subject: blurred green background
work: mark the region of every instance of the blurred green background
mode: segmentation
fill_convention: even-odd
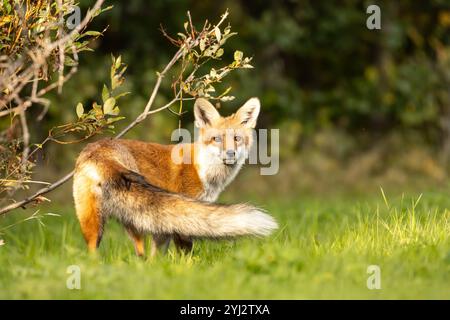
[[[233,113],[248,97],[259,96],[262,102],[259,128],[280,128],[280,172],[277,176],[261,177],[256,167],[248,169],[229,192],[241,194],[248,179],[262,180],[251,189],[260,195],[274,192],[272,187],[275,182],[280,193],[305,191],[378,189],[379,185],[407,188],[424,184],[445,184],[449,170],[450,138],[450,3],[444,0],[422,1],[376,1],[381,9],[381,30],[366,29],[367,7],[373,2],[352,0],[338,1],[207,1],[134,0],[130,1],[107,1],[115,7],[98,17],[90,29],[101,30],[107,27],[106,33],[93,44],[94,52],[82,54],[79,72],[65,87],[61,95],[53,94],[50,112],[48,127],[75,119],[75,105],[80,101],[86,104],[100,97],[102,83],[108,80],[110,54],[121,55],[128,66],[125,88],[132,93],[121,101],[121,110],[127,118],[118,125],[117,131],[142,111],[156,77],[155,71],[162,69],[176,49],[159,31],[161,24],[169,34],[174,35],[183,28],[187,10],[190,10],[195,25],[200,29],[205,19],[216,20],[229,7],[231,25],[239,34],[227,43],[224,61],[231,61],[234,50],[240,50],[253,58],[254,69],[239,71],[230,75],[223,87],[232,86],[236,100],[222,104],[221,113]],[[192,128],[192,101],[185,103],[188,112],[180,118],[167,111],[153,116],[129,133],[126,137],[169,143],[171,131],[177,127],[180,119],[183,127]],[[82,145],[72,147],[53,145],[48,148],[43,158],[41,175],[56,177],[71,168]],[[155,107],[161,106],[172,97],[169,77],[156,101]],[[34,142],[43,140],[47,128],[35,127]],[[82,9],[86,9],[90,1],[81,1]]]
[[[35,221],[20,222],[37,210],[34,206],[23,212],[20,208],[0,222],[9,228],[2,234],[4,254],[0,258],[0,298],[230,298],[364,298],[449,299],[450,265],[448,174],[450,170],[450,2],[446,0],[412,1],[255,1],[119,0],[105,2],[115,7],[97,18],[90,29],[107,31],[93,43],[94,52],[82,54],[79,71],[59,95],[52,93],[48,121],[31,124],[33,143],[42,141],[51,127],[76,120],[75,106],[79,102],[101,101],[101,86],[109,80],[110,54],[121,55],[129,66],[124,89],[132,93],[119,102],[125,119],[117,124],[116,133],[142,111],[155,82],[156,70],[161,70],[176,50],[159,31],[161,23],[171,36],[182,30],[188,9],[199,29],[206,18],[215,21],[229,7],[231,26],[239,35],[227,41],[223,62],[232,61],[235,49],[253,57],[254,69],[232,72],[223,87],[233,86],[234,101],[222,103],[220,113],[231,114],[249,97],[258,96],[263,104],[258,127],[280,129],[280,171],[274,176],[261,176],[257,165],[247,165],[221,196],[220,203],[249,202],[267,209],[279,222],[281,228],[269,239],[249,239],[230,242],[196,242],[193,255],[179,256],[172,251],[167,258],[156,261],[142,261],[135,257],[132,246],[117,223],[109,224],[97,258],[88,256],[74,213],[70,182],[48,195],[52,203],[39,207],[41,213],[57,213],[62,217],[45,217],[45,226]],[[181,119],[167,111],[153,115],[127,134],[127,138],[170,143],[171,132],[180,125],[192,129],[192,101],[188,101]],[[52,181],[72,170],[78,152],[85,146],[86,142],[76,145],[49,144],[40,156],[35,179]],[[80,265],[83,271],[82,290],[66,290],[67,265]],[[382,266],[382,290],[368,290],[366,285],[368,264]],[[381,7],[381,30],[368,30],[366,9],[372,3]],[[155,103],[155,109],[172,98],[169,75]],[[94,1],[82,1],[83,13]]]

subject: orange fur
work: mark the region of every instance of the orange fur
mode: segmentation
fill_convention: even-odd
[[[158,250],[165,251],[172,238],[178,250],[189,252],[193,249],[191,236],[204,237],[224,237],[249,234],[264,235],[276,228],[276,224],[271,217],[251,206],[239,205],[227,207],[207,204],[193,200],[214,201],[222,190],[236,175],[243,163],[243,149],[248,150],[252,142],[251,128],[254,128],[259,111],[259,100],[251,99],[235,114],[228,117],[221,117],[212,105],[204,99],[198,99],[195,105],[196,122],[201,124],[199,141],[179,149],[179,155],[186,160],[178,164],[171,159],[175,145],[164,145],[133,140],[119,139],[105,139],[87,145],[78,158],[76,163],[73,188],[76,211],[84,237],[90,251],[95,251],[100,242],[103,229],[103,220],[112,215],[121,220],[134,244],[137,255],[144,256],[145,233],[151,231],[153,236],[152,249],[152,257]],[[226,163],[222,156],[228,150],[240,150],[239,162],[234,166]],[[207,163],[210,151],[217,162],[210,167]],[[243,131],[243,138],[237,142],[235,130]],[[255,226],[251,225],[251,221],[255,221]],[[219,134],[222,139],[215,139]]]
[[[164,145],[133,140],[117,140],[128,148],[136,160],[140,173],[152,184],[168,191],[181,194],[192,197],[196,197],[203,191],[203,187],[198,175],[196,167],[194,163],[188,163],[176,164],[171,159],[172,149],[175,145]],[[192,151],[195,145],[190,144]]]
[[[136,254],[142,258],[145,254],[145,236],[139,233],[138,231],[131,227],[126,227],[126,229],[130,237],[134,243]]]

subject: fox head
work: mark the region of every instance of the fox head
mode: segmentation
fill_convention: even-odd
[[[248,155],[253,141],[252,129],[255,128],[257,119],[260,111],[260,103],[258,98],[251,98],[235,113],[227,117],[222,117],[214,106],[210,102],[203,98],[196,99],[194,107],[195,124],[199,129],[198,138],[198,142],[208,159],[211,163],[222,163],[228,165],[232,165],[238,163],[243,163]]]

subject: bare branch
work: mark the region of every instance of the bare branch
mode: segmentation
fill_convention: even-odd
[[[149,98],[141,114],[132,122],[113,138],[118,139],[125,135],[131,129],[147,118],[148,115],[163,111],[171,106],[178,101],[189,100],[194,98],[183,98],[182,93],[184,89],[181,82],[173,87],[176,93],[173,99],[163,106],[157,109],[151,110],[163,80],[168,72],[180,59],[184,59],[186,54],[193,48],[199,45],[201,39],[209,35],[214,35],[216,30],[226,19],[228,15],[228,10],[221,16],[221,20],[211,29],[211,25],[205,23],[203,30],[199,32],[194,29],[190,15],[188,13],[191,34],[184,37],[182,43],[180,43],[177,51],[161,72],[157,73],[157,77]],[[60,179],[20,201],[8,205],[0,209],[0,216],[20,207],[24,208],[28,204],[36,201],[43,195],[57,188],[72,178],[74,171],[72,171]],[[81,30],[83,24],[87,24],[90,20],[94,12],[99,9],[103,1],[98,0],[93,9],[89,11],[82,23],[73,31],[50,45],[54,49],[58,47],[73,35],[73,33]],[[242,67],[242,63],[229,66],[218,70],[221,77],[226,75],[227,71]],[[54,87],[58,86],[58,81],[32,95],[35,102],[41,95],[41,93],[45,93],[49,87]],[[197,63],[190,75],[183,82],[188,83],[194,79],[194,74],[203,63]],[[17,111],[25,112],[24,109],[13,108],[8,110],[8,114]],[[54,139],[48,137],[46,142]],[[22,118],[25,120],[24,129],[26,126],[26,118]],[[33,150],[30,155],[37,151]],[[177,79],[183,79],[182,76]],[[182,70],[185,71],[184,65]],[[217,40],[209,40],[212,42]],[[200,76],[199,79],[204,79]]]
[[[6,87],[10,92],[0,99],[0,109],[5,108],[12,99],[16,98],[21,91],[33,78],[45,64],[46,59],[50,56],[55,49],[59,48],[60,56],[64,51],[64,47],[72,42],[75,36],[86,27],[96,13],[100,10],[104,0],[97,0],[92,9],[88,10],[83,20],[70,32],[63,36],[61,35],[57,41],[51,42],[48,38],[44,38],[41,44],[42,49],[30,50],[28,53],[29,58],[34,62],[19,74],[16,74],[18,66],[21,64],[26,57],[19,59],[8,66],[8,70],[0,79],[0,88]],[[61,62],[64,66],[64,57],[62,63],[60,60],[60,78],[52,88],[61,86],[64,82],[61,72]]]
[[[23,200],[6,206],[1,209],[0,210],[0,215],[6,214],[6,213],[10,211],[21,207],[24,208],[25,205],[29,203],[34,202],[36,198],[49,192],[55,189],[66,182],[71,179],[74,173],[74,171],[72,171],[66,175],[62,178],[47,187],[41,189],[32,195],[28,197]]]
[[[26,117],[26,113],[24,109],[23,108],[20,112],[20,119],[22,130],[23,142],[22,163],[22,167],[25,167],[27,163],[28,159],[29,152],[30,136],[29,130]]]

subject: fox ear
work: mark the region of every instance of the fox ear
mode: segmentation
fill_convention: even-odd
[[[257,120],[260,110],[260,102],[258,98],[255,97],[248,100],[236,113],[237,120],[238,118],[240,122],[240,123],[246,127],[251,128],[255,128]]]
[[[207,100],[203,98],[198,98],[195,102],[194,107],[195,125],[200,128],[201,127],[209,126],[221,117],[216,108]]]

